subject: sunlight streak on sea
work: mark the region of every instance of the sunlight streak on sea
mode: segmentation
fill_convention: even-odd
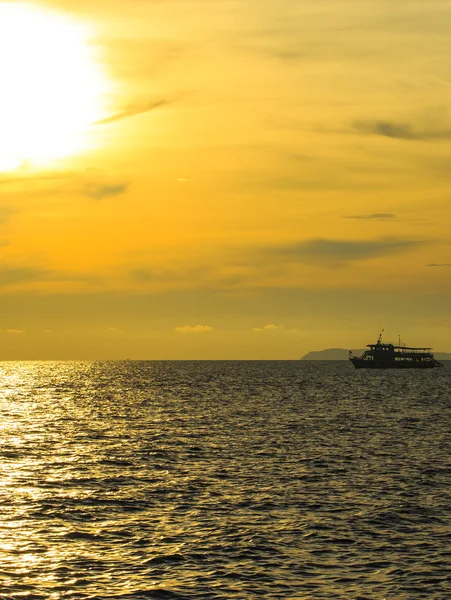
[[[443,600],[451,595],[446,571],[450,556],[450,417],[451,365],[428,371],[355,371],[349,362],[123,362],[5,362],[0,364],[0,467],[0,599],[242,599]]]

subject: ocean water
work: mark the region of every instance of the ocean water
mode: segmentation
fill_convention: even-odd
[[[424,371],[356,371],[346,362],[309,363],[291,362],[10,362],[0,363],[0,599],[244,599],[443,600],[451,598],[449,571],[451,552],[450,442],[451,366]]]

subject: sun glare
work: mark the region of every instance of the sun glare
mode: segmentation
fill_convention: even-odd
[[[13,170],[25,164],[42,165],[55,159],[65,157],[88,148],[87,133],[90,125],[102,116],[101,98],[105,90],[105,82],[101,69],[94,59],[88,40],[88,33],[82,25],[60,14],[41,9],[32,4],[7,2],[0,4],[0,79],[2,86],[0,97],[0,171]]]

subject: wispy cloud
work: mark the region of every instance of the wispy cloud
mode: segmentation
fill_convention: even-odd
[[[10,266],[6,264],[0,264],[0,287],[39,280],[44,279],[48,277],[48,273],[46,270],[35,267]]]
[[[344,218],[348,219],[367,220],[386,221],[396,219],[396,215],[393,213],[374,213],[370,214],[350,215],[345,215]]]
[[[17,212],[14,208],[3,206],[4,207],[0,207],[0,224],[3,224],[7,222],[13,214]]]
[[[142,104],[142,103],[131,104],[125,107],[123,110],[113,114],[103,119],[99,120],[94,123],[96,125],[104,125],[108,124],[131,117],[146,113],[171,103],[171,101],[166,99],[161,99],[163,100],[154,101],[147,103]]]
[[[451,263],[432,263],[424,265],[427,267],[451,267]]]
[[[442,140],[451,139],[451,128],[446,127],[442,128],[438,127],[422,126],[415,126],[408,123],[399,122],[388,120],[377,120],[370,120],[354,121],[353,126],[354,130],[361,134],[374,135],[395,139],[415,141]]]
[[[129,273],[133,280],[141,284],[165,283],[200,282],[206,283],[214,274],[215,268],[211,265],[198,264],[194,266],[185,265],[183,268],[173,266],[166,268],[154,268],[146,266],[133,269]]]
[[[71,173],[64,172],[58,173],[51,173],[43,175],[37,175],[31,174],[24,170],[17,175],[11,176],[0,176],[0,186],[10,186],[36,184],[43,182],[68,179],[71,175]]]
[[[101,276],[94,274],[65,271],[55,271],[35,266],[18,266],[2,263],[0,266],[0,288],[4,288],[22,284],[27,284],[51,282],[83,282],[91,285],[100,283],[103,280]]]
[[[335,266],[339,263],[371,259],[407,250],[422,245],[422,241],[391,238],[380,238],[372,240],[348,240],[326,239],[314,239],[302,242],[285,245],[268,249],[272,254],[289,257],[300,262]]]
[[[186,326],[181,326],[174,328],[174,331],[178,333],[187,334],[193,334],[209,332],[213,331],[213,327],[206,325],[184,325]]]
[[[102,184],[87,184],[84,188],[84,192],[86,196],[97,199],[101,199],[110,197],[114,197],[126,193],[129,187],[129,183],[125,183]]]

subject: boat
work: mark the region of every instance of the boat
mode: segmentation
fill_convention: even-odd
[[[376,344],[367,344],[368,349],[359,357],[353,356],[352,351],[349,351],[349,358],[356,369],[364,368],[379,369],[400,369],[411,368],[419,369],[440,367],[444,365],[435,359],[431,348],[421,348],[409,347],[401,343],[400,339],[398,345],[382,342],[382,331],[379,336]]]

